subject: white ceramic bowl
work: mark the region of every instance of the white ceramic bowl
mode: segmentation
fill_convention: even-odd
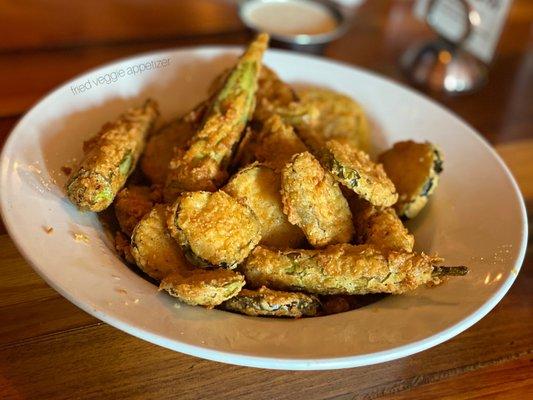
[[[524,256],[527,237],[525,208],[515,181],[501,160],[483,139],[461,120],[429,100],[403,87],[370,73],[322,59],[279,51],[268,51],[265,62],[289,82],[324,86],[349,94],[363,105],[372,121],[374,146],[379,150],[403,139],[429,140],[439,145],[445,153],[444,171],[439,187],[429,205],[410,226],[416,237],[418,249],[444,256],[448,265],[467,264],[472,271],[467,277],[452,279],[444,285],[430,289],[424,287],[406,295],[389,297],[364,308],[332,316],[295,320],[253,318],[222,311],[180,305],[123,264],[94,213],[81,213],[66,199],[63,187],[66,179],[59,168],[81,154],[81,142],[95,133],[103,123],[112,119],[126,108],[152,96],[159,101],[165,119],[180,114],[203,98],[211,78],[234,62],[239,48],[208,47],[153,53],[127,59],[91,71],[62,86],[47,96],[24,116],[7,141],[1,159],[1,208],[6,226],[22,254],[48,283],[69,300],[90,314],[130,334],[168,348],[196,356],[233,364],[280,369],[328,369],[361,366],[400,358],[439,344],[473,325],[493,308],[508,290],[517,275]],[[169,59],[169,65],[130,75],[140,63]],[[124,75],[114,82],[106,83],[104,74],[124,70]],[[78,232],[86,235],[90,243],[76,242],[72,236]],[[75,87],[88,81],[92,87],[75,95]],[[104,77],[104,83],[96,86],[93,80]],[[50,226],[54,231],[48,235],[43,229]]]

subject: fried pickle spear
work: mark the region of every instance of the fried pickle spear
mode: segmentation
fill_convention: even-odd
[[[234,268],[247,257],[250,252],[259,242],[261,238],[261,226],[253,212],[249,207],[239,202],[223,191],[213,193],[207,192],[185,192],[175,201],[168,214],[167,224],[171,234],[182,247],[189,261],[198,266],[205,267],[219,266],[230,269]]]
[[[311,245],[315,247],[322,247],[331,244],[349,242],[353,236],[354,230],[352,222],[352,216],[347,202],[333,177],[323,169],[318,161],[308,152],[295,155],[292,159],[283,169],[281,175],[281,194],[285,213],[288,217],[289,221],[302,229]]]
[[[414,245],[414,237],[406,228],[396,213],[393,208],[381,208],[373,206],[365,200],[359,198],[353,192],[347,193],[347,189],[345,192],[353,217],[353,221],[355,229],[356,242],[360,244],[371,244],[383,248],[401,251],[412,252]]]
[[[253,164],[242,169],[232,177],[223,190],[239,202],[249,207],[254,213],[261,226],[261,244],[281,248],[295,248],[303,244],[305,237],[302,231],[296,226],[291,224],[283,212],[283,206],[280,193],[281,186],[279,173],[264,165]]]
[[[373,163],[365,152],[356,149],[346,144],[342,144],[335,140],[327,141],[320,158],[323,164],[326,168],[335,178],[339,182],[356,193],[362,198],[368,201],[375,206],[386,207],[393,205],[399,199],[395,187],[391,180],[387,176],[382,165]]]
[[[171,160],[177,151],[183,151],[186,145],[195,133],[199,126],[199,122],[205,112],[207,106],[207,102],[202,102],[191,111],[184,115],[175,119],[163,126],[148,139],[145,150],[140,162],[140,166],[144,174],[149,178],[152,183],[164,185]]]
[[[119,191],[113,204],[117,220],[121,229],[127,236],[131,236],[134,228],[145,215],[150,212],[155,204],[162,201],[162,193],[159,187],[152,187],[131,185],[122,189]]]
[[[244,277],[240,274],[234,271],[219,268],[210,270],[197,269],[190,272],[180,272],[171,274],[164,278],[160,284],[159,290],[165,290],[172,296],[189,305],[200,305],[208,308],[212,308],[237,295],[241,290],[245,283]]]
[[[442,171],[443,158],[441,153],[437,147],[428,142],[422,143],[418,143],[411,141],[405,141],[397,143],[390,149],[379,156],[379,160],[382,164],[387,174],[394,184],[399,194],[399,201],[394,205],[400,217],[409,219],[415,217],[422,209],[427,204],[429,196],[433,193],[437,186],[439,181],[439,175]]]
[[[252,115],[255,107],[255,96],[258,76],[261,69],[261,60],[268,43],[268,35],[260,34],[249,46],[229,75],[223,87],[215,96],[200,129],[191,139],[188,149],[182,152],[172,159],[166,183],[165,194],[166,201],[173,201],[181,192],[202,190],[214,191],[222,184],[227,177],[227,168],[234,150],[240,139],[247,122]]]
[[[111,204],[117,193],[124,185],[127,179],[133,170],[144,148],[146,139],[158,115],[157,103],[149,99],[141,107],[131,109],[119,117],[116,121],[104,125],[99,133],[84,145],[85,156],[78,169],[72,176],[66,186],[68,198],[81,210],[98,212],[104,210]]]
[[[254,287],[266,286],[279,290],[294,290],[323,295],[338,294],[359,295],[373,293],[385,293],[400,294],[424,284],[438,284],[442,275],[464,275],[467,271],[466,267],[434,267],[441,259],[428,256],[423,253],[418,254],[401,251],[385,251],[373,245],[358,245],[340,244],[327,247],[322,250],[293,250],[281,251],[258,246],[238,269],[245,275],[247,283]]]
[[[320,310],[320,301],[315,296],[302,293],[279,291],[271,290],[263,286],[257,290],[253,290],[243,289],[234,297],[224,302],[221,307],[227,310],[251,316],[263,316],[286,317],[299,318],[305,316],[316,316]]]
[[[315,144],[315,147],[322,148],[328,140],[334,139],[343,144],[347,144],[355,148],[368,152],[370,145],[368,123],[364,112],[360,105],[349,97],[329,89],[319,88],[309,88],[298,91],[298,95],[302,104],[316,107],[319,113],[314,126],[304,129],[299,133]]]

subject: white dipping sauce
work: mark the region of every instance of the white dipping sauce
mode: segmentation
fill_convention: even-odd
[[[338,24],[336,20],[328,8],[321,4],[315,2],[303,0],[260,0],[256,1],[250,1],[246,3],[243,9],[243,17],[258,30],[264,31],[268,33],[282,35],[296,35],[300,34],[313,35],[328,33],[336,29]]]

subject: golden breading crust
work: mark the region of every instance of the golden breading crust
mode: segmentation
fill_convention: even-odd
[[[276,107],[284,107],[297,100],[294,90],[287,84],[281,80],[273,70],[264,65],[259,76],[258,85],[256,110],[255,108],[253,119],[261,121],[265,120],[273,114]]]
[[[411,141],[397,142],[392,148],[380,155],[379,160],[382,164],[387,174],[394,183],[399,194],[399,201],[394,205],[399,215],[404,218],[414,218],[428,202],[429,196],[433,193],[437,186],[439,181],[439,175],[442,171],[443,158],[441,153],[437,147],[428,142],[422,143],[418,143]]]
[[[229,182],[223,189],[227,193],[235,199],[249,207],[254,213],[260,223],[261,229],[261,239],[260,243],[269,246],[280,248],[293,248],[298,247],[304,243],[305,237],[302,231],[296,226],[291,224],[283,212],[283,206],[280,191],[280,175],[272,169],[266,166],[257,164],[253,164],[246,167],[233,176]]]
[[[131,185],[119,191],[113,204],[116,216],[121,229],[126,235],[131,236],[134,228],[145,215],[150,212],[155,204],[162,201],[162,192],[160,188],[156,186],[152,187]]]
[[[259,133],[252,149],[255,160],[268,165],[279,171],[288,163],[295,154],[304,152],[308,149],[296,134],[291,126],[284,123],[279,115],[273,115],[264,122],[262,129]]]
[[[319,112],[316,122],[310,129],[304,129],[299,132],[305,139],[303,140],[313,142],[317,148],[323,147],[327,141],[334,139],[341,143],[346,144],[364,151],[368,151],[370,146],[368,123],[363,110],[359,104],[349,97],[334,91],[322,88],[309,88],[298,91],[298,93],[301,103],[311,106],[315,106]]]
[[[120,256],[127,262],[131,264],[135,264],[135,260],[131,253],[131,246],[129,238],[119,231],[117,231],[115,235],[114,240],[115,249]]]
[[[172,273],[178,271],[182,271],[191,269],[180,247],[169,234],[166,225],[166,206],[162,204],[158,204],[143,218],[135,228],[132,235],[131,244],[131,252],[138,267],[148,275],[156,280],[160,280]]]
[[[223,309],[236,312],[251,316],[265,316],[286,317],[299,318],[305,316],[316,316],[320,310],[320,301],[314,296],[301,293],[279,291],[271,290],[263,286],[258,290],[253,290],[243,289],[234,297],[221,304]]]
[[[354,230],[352,222],[352,216],[347,202],[334,178],[323,169],[318,161],[307,151],[294,156],[282,171],[281,192],[284,210],[290,222],[300,227],[305,234],[310,244],[316,247],[321,247],[331,244],[349,242],[353,236]]]
[[[149,99],[144,105],[138,108],[131,109],[119,117],[116,121],[104,125],[99,133],[84,145],[85,156],[78,169],[71,177],[66,186],[68,196],[73,203],[77,205],[80,210],[100,212],[104,210],[111,204],[117,193],[124,185],[127,179],[135,167],[145,145],[145,141],[159,113],[156,102]]]
[[[400,251],[386,251],[371,245],[358,245],[340,244],[327,247],[322,250],[291,250],[281,251],[258,246],[238,269],[245,275],[247,283],[253,287],[267,286],[279,290],[294,290],[317,294],[341,294],[358,295],[372,293],[387,293],[400,294],[426,283],[436,284],[440,282],[438,276],[433,276],[433,267],[440,259],[422,254],[411,253]]]
[[[372,205],[366,201],[357,197],[353,192],[346,194],[352,212],[356,236],[356,242],[360,244],[371,244],[380,247],[395,250],[411,252],[414,246],[414,236],[410,234],[396,213],[393,208],[379,208]]]
[[[188,258],[193,264],[204,267],[215,266],[221,266],[227,268],[234,268],[247,257],[249,253],[259,242],[261,238],[261,226],[253,212],[248,206],[240,203],[225,192],[219,191],[214,193],[206,192],[188,192],[181,195],[169,210],[167,223],[171,234],[183,248]]]
[[[249,46],[238,62],[234,69],[230,72],[224,85],[215,96],[201,127],[192,138],[187,149],[177,154],[171,161],[165,188],[165,199],[170,202],[175,200],[178,195],[185,191],[196,191],[200,190],[215,191],[227,178],[227,169],[236,146],[239,142],[245,127],[255,108],[255,95],[257,88],[257,81],[261,68],[261,60],[268,43],[268,35],[260,34]]]
[[[339,182],[356,193],[361,197],[376,206],[384,207],[388,207],[394,204],[398,198],[395,187],[391,180],[387,176],[382,165],[373,163],[365,152],[356,149],[348,145],[339,143],[338,141],[332,140],[327,142],[320,158],[325,167],[335,178]]]
[[[190,305],[200,305],[208,308],[212,308],[216,306],[238,294],[245,283],[244,278],[241,274],[230,270],[222,269],[205,270],[197,269],[189,273],[175,273],[164,278],[160,284],[159,289],[167,291],[171,295],[183,302]]]
[[[163,185],[165,182],[170,162],[174,155],[176,150],[183,150],[190,139],[196,131],[198,125],[185,117],[180,117],[163,126],[152,136],[148,140],[140,165],[143,172],[150,180],[153,184],[159,184]]]

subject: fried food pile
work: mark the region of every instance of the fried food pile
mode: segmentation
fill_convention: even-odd
[[[113,205],[120,230],[116,235],[116,249],[127,261],[134,264],[146,275],[159,282],[159,288],[187,304],[221,309],[253,316],[290,317],[309,317],[348,310],[352,297],[377,293],[400,294],[423,285],[439,285],[445,276],[466,274],[467,267],[444,267],[439,257],[413,252],[414,238],[401,221],[417,216],[437,186],[443,163],[442,153],[432,143],[399,142],[379,156],[379,163],[372,161],[368,154],[370,134],[363,108],[349,97],[323,88],[307,88],[298,93],[261,62],[268,45],[268,35],[259,34],[231,69],[223,72],[212,84],[208,98],[189,112],[155,129],[158,112],[157,103],[149,98],[142,106],[127,111],[113,122],[105,124],[99,133],[84,145],[85,157],[66,185],[69,198],[80,210],[99,212]],[[142,176],[141,183],[128,179],[134,171]]]

